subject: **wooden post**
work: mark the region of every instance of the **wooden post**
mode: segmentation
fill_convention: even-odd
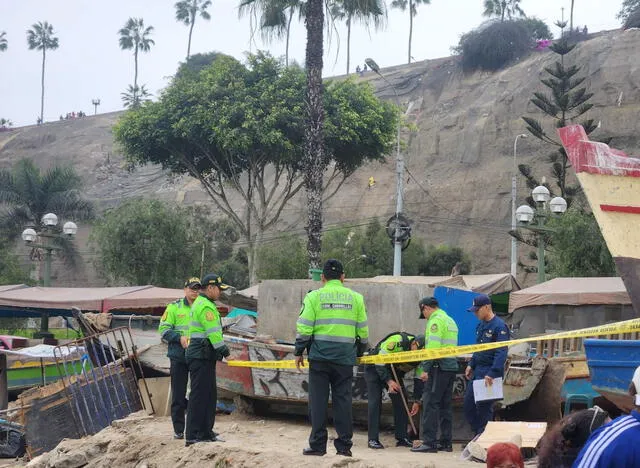
[[[8,388],[7,365],[7,355],[4,353],[0,353],[0,410],[6,410],[8,407]]]

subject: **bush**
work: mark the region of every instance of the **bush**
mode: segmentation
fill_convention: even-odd
[[[419,274],[427,276],[447,276],[451,274],[453,267],[457,265],[459,274],[469,274],[471,267],[471,261],[468,255],[464,252],[462,248],[445,245],[431,245],[427,248],[426,257],[419,269]]]
[[[520,19],[516,21],[526,27],[529,31],[530,36],[532,41],[545,40],[549,39],[553,39],[553,34],[550,29],[548,25],[543,21],[537,18],[533,17],[527,17],[529,18]]]
[[[632,11],[629,15],[624,22],[624,29],[635,28],[640,28],[640,7]]]
[[[474,31],[465,34],[461,37],[459,46],[455,50],[462,53],[462,64],[465,71],[483,70],[494,71],[501,69],[506,65],[529,54],[533,47],[532,29],[525,25],[525,21],[507,21],[505,22],[493,22]]]

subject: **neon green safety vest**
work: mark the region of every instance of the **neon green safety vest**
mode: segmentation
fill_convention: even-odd
[[[411,350],[409,345],[407,344],[406,349],[403,345],[403,337],[401,333],[396,333],[390,336],[389,336],[377,345],[378,350],[377,354],[381,355],[402,352]],[[396,369],[406,373],[416,368],[416,377],[419,377],[423,373],[420,367],[415,367],[420,363],[416,362],[407,362],[395,364]],[[390,366],[383,364],[375,364],[377,373],[383,381],[387,381],[392,378],[392,372],[390,372]],[[416,337],[411,334],[406,334],[407,340],[412,340]]]
[[[188,334],[191,308],[186,298],[174,301],[168,304],[161,319],[158,329],[162,339],[168,343],[168,351],[167,356],[172,359],[184,360],[184,350],[180,343],[180,337]]]
[[[452,347],[457,346],[458,340],[458,328],[456,323],[452,318],[448,316],[444,310],[437,308],[431,315],[426,325],[425,336],[425,349],[434,349]],[[433,365],[437,363],[442,370],[449,371],[454,371],[458,369],[457,361],[455,357],[435,360],[424,361],[421,366],[425,371],[429,371]]]
[[[303,350],[307,347],[309,360],[329,361],[337,364],[350,365],[356,365],[356,338],[359,338],[360,346],[367,345],[369,335],[364,300],[362,295],[345,287],[340,280],[328,280],[322,288],[310,292],[305,296],[301,312],[297,322],[296,355],[301,355]]]
[[[207,339],[215,350],[225,347],[222,330],[220,315],[215,304],[208,298],[201,294],[195,300],[192,305],[191,309],[188,334],[189,338],[189,346],[186,353],[187,359],[191,358],[202,359],[215,360],[215,355],[210,353],[209,348],[206,344]]]

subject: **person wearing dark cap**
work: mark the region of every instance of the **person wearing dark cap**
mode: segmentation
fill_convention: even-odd
[[[394,364],[398,381],[395,380],[390,364],[365,365],[365,380],[367,385],[368,421],[368,447],[372,449],[383,449],[384,447],[379,440],[379,428],[383,389],[387,389],[392,402],[396,442],[396,446],[412,447],[412,443],[409,439],[407,431],[408,417],[402,398],[406,398],[407,393],[404,384],[404,375],[415,368],[419,364],[410,362]],[[370,351],[368,355],[389,354],[407,351],[414,351],[424,347],[425,339],[423,335],[417,336],[404,332],[393,332],[385,337]]]
[[[362,295],[345,287],[343,265],[338,260],[330,259],[325,263],[321,277],[324,286],[306,294],[297,323],[297,334],[295,344],[296,365],[299,371],[304,362],[303,353],[307,349],[309,364],[309,415],[312,428],[309,440],[309,447],[303,450],[304,455],[325,455],[328,437],[327,426],[327,415],[329,392],[331,390],[334,423],[338,437],[333,441],[338,455],[351,456],[353,430],[352,425],[352,389],[353,367],[356,363],[356,358],[366,350],[368,341],[368,329],[365,303]]]
[[[410,450],[414,452],[427,453],[433,453],[440,451],[452,452],[452,421],[453,417],[452,406],[453,388],[458,368],[457,359],[453,357],[425,361],[420,364],[421,371],[420,378],[423,383],[422,400],[423,411],[422,416],[422,444]],[[458,328],[456,323],[444,310],[440,308],[437,299],[433,297],[425,297],[419,301],[420,319],[427,319],[425,338],[425,349],[438,349],[458,346]],[[438,425],[440,429],[440,435],[439,444],[437,439]]]
[[[186,392],[187,388],[189,373],[185,356],[185,352],[188,342],[187,337],[189,328],[190,312],[191,306],[198,295],[200,288],[200,279],[196,277],[191,277],[184,282],[184,297],[168,304],[162,316],[158,330],[162,340],[168,344],[168,351],[167,356],[170,360],[171,392],[171,415],[174,431],[174,439],[180,439],[184,438],[185,420],[185,412],[187,408]]]
[[[493,419],[493,407],[494,401],[489,400],[480,402],[475,402],[472,380],[484,380],[486,386],[492,385],[495,378],[502,378],[504,374],[504,369],[508,351],[508,346],[473,353],[472,357],[465,371],[465,377],[470,381],[467,386],[464,399],[464,410],[465,416],[475,434],[481,434],[489,421]],[[467,310],[473,312],[480,321],[476,329],[476,343],[479,344],[506,341],[510,340],[510,331],[506,324],[493,312],[491,299],[486,295],[482,294],[474,297],[472,307]]]
[[[185,438],[185,446],[200,442],[223,441],[213,431],[217,399],[216,376],[216,361],[221,360],[231,354],[223,341],[222,325],[219,313],[214,302],[220,297],[221,291],[228,288],[220,276],[214,273],[209,273],[202,278],[200,295],[195,299],[190,312],[189,335],[189,342],[185,355],[189,369],[191,384],[190,399],[187,412],[187,424]]]

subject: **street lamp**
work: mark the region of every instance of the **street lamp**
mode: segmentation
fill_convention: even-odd
[[[396,153],[396,182],[396,226],[394,240],[394,253],[393,276],[401,276],[402,248],[402,235],[399,217],[403,209],[403,184],[404,162],[400,149],[400,119],[398,119],[397,130]],[[382,78],[393,91],[396,99],[396,104],[400,109],[400,99],[396,89],[381,72],[378,64],[371,58],[366,58],[365,62],[373,72]]]
[[[512,219],[511,228],[514,232],[516,228],[516,211],[517,183],[517,146],[519,138],[527,138],[527,134],[520,134],[515,137],[513,152],[513,169],[512,178],[511,197]],[[516,238],[512,236],[511,243],[511,274],[515,279],[517,272],[517,242]]]
[[[516,218],[518,223],[518,227],[534,232],[537,238],[538,258],[538,284],[545,281],[545,249],[544,234],[555,231],[545,226],[548,216],[547,211],[551,211],[551,215],[560,215],[567,211],[567,203],[565,199],[561,197],[554,197],[549,203],[550,195],[549,190],[543,186],[538,186],[532,190],[532,196],[537,205],[535,210],[527,205],[520,206],[516,211]]]
[[[64,224],[62,229],[63,235],[57,234],[54,230],[58,223],[58,217],[53,213],[47,213],[42,217],[41,221],[43,229],[39,232],[32,228],[25,229],[22,233],[22,238],[28,246],[45,250],[45,268],[43,282],[43,287],[49,287],[51,280],[51,270],[52,254],[54,250],[62,250],[61,247],[54,245],[53,240],[68,237],[73,237],[77,232],[78,227],[74,222],[69,221]],[[49,317],[47,312],[43,312],[41,318],[41,327],[39,332],[34,334],[34,338],[53,338],[53,334],[48,331]]]
[[[97,113],[97,108],[100,104],[101,103],[100,99],[92,99],[92,104],[94,107],[94,115],[98,114]]]

